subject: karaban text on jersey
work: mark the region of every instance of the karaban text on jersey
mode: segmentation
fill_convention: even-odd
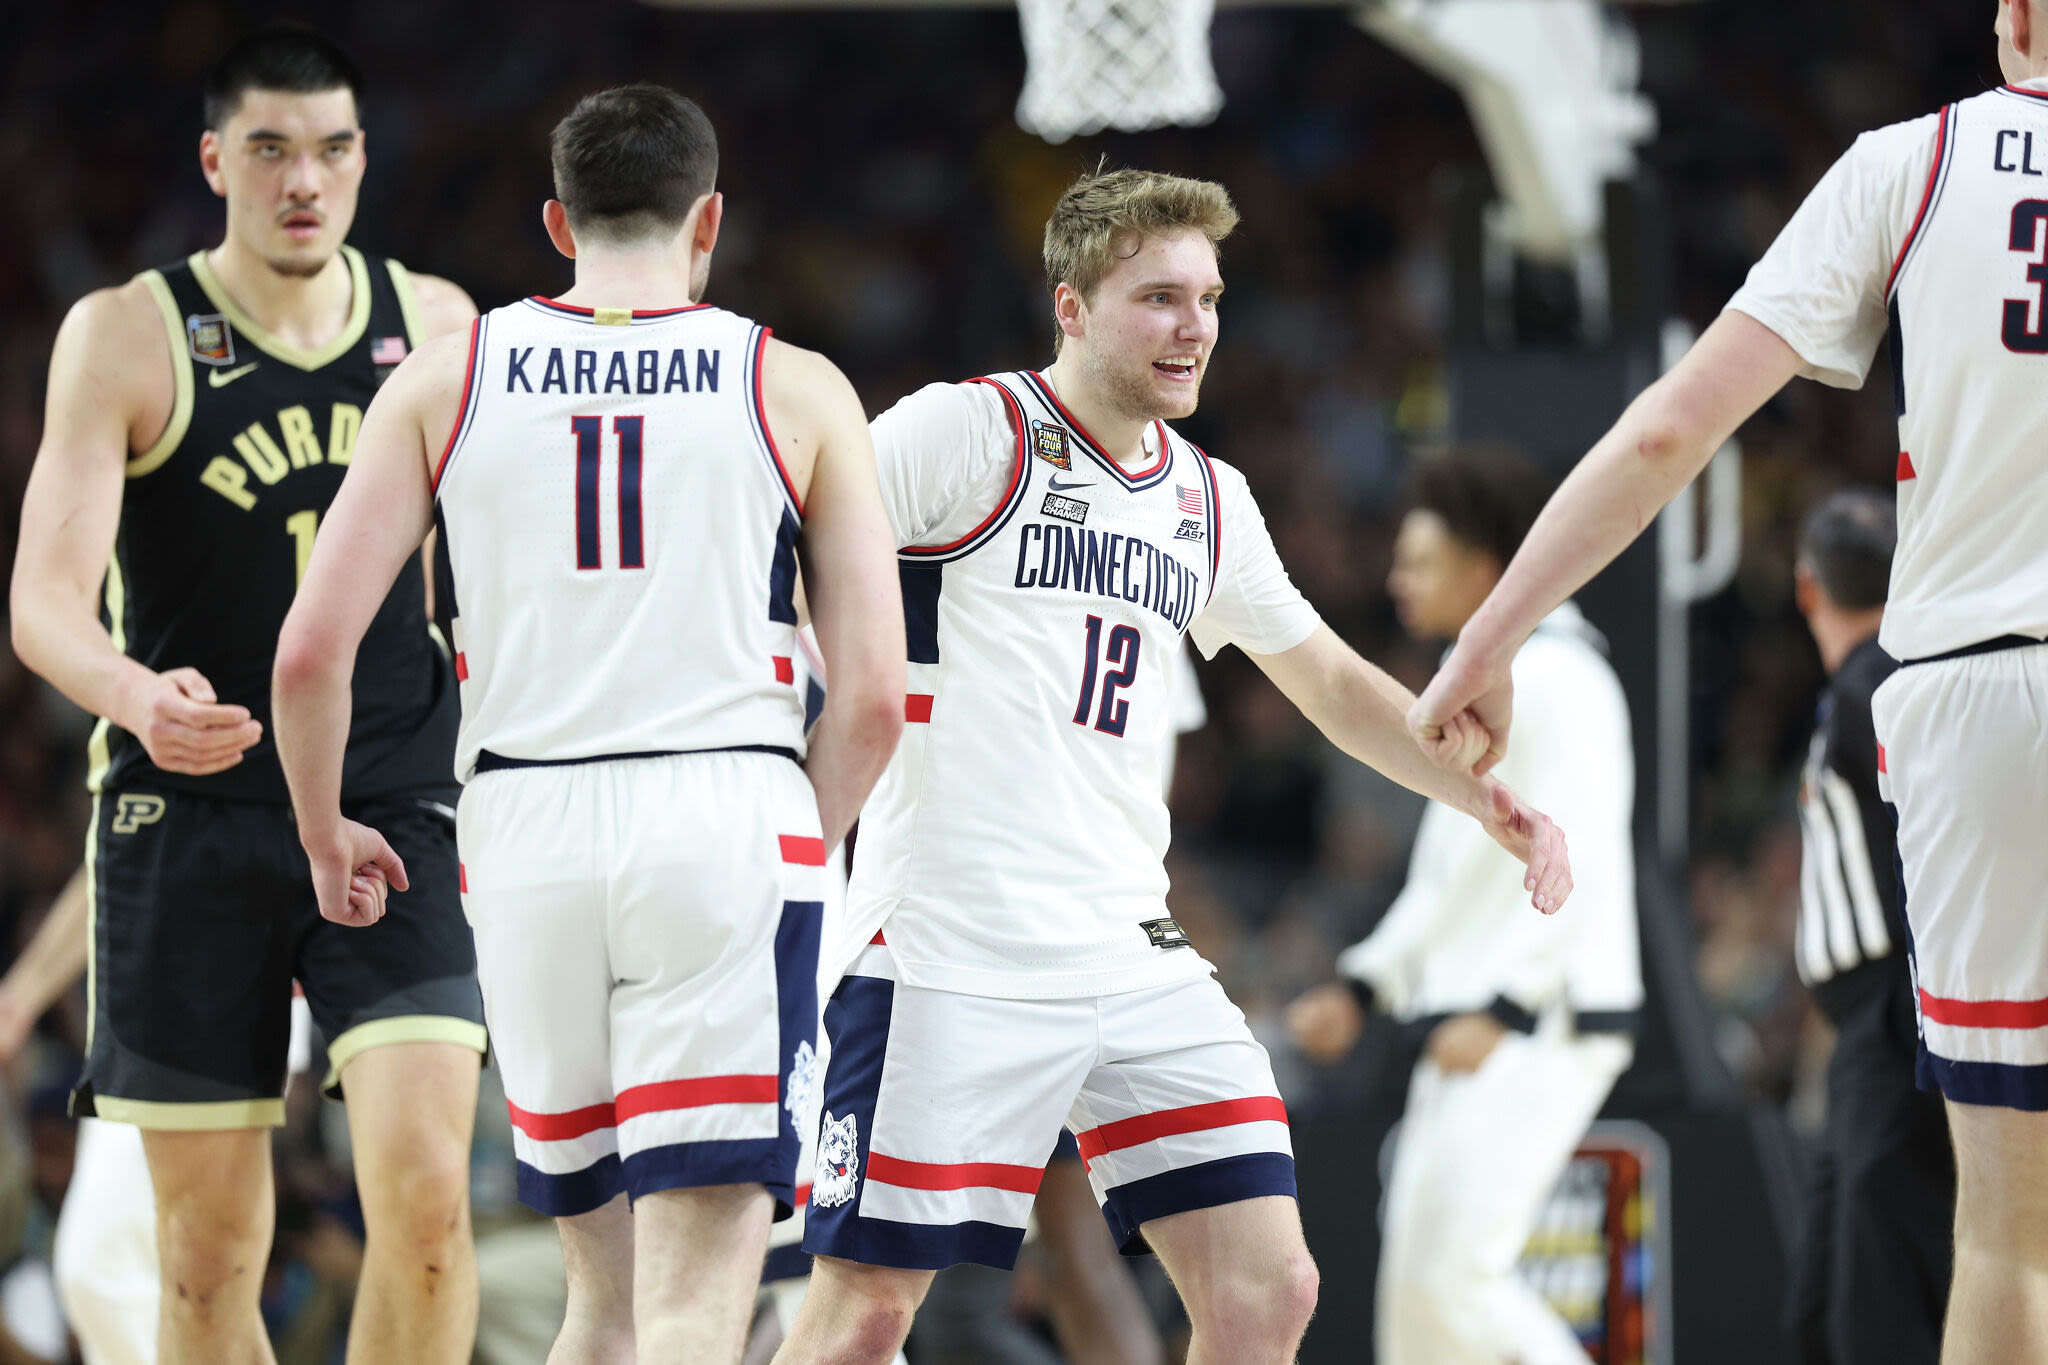
[[[1058,523],[1033,521],[1022,526],[1014,587],[1062,590],[1121,600],[1160,614],[1178,630],[1185,630],[1196,610],[1203,590],[1200,577],[1172,554],[1140,538]]]
[[[696,348],[693,370],[688,349],[640,349],[631,356],[624,350],[611,352],[601,382],[597,374],[599,351],[570,348],[566,362],[563,347],[549,347],[544,361],[535,361],[536,347],[507,348],[506,393],[666,394],[673,392],[718,392],[723,351]]]

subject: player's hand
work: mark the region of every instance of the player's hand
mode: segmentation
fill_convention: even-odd
[[[1512,790],[1496,779],[1487,778],[1479,818],[1488,835],[1526,865],[1524,888],[1531,893],[1531,905],[1545,914],[1555,913],[1568,897],[1573,886],[1564,832],[1544,814],[1522,801]]]
[[[373,924],[385,914],[390,889],[407,890],[409,885],[403,862],[380,833],[367,826],[343,819],[331,837],[306,843],[320,911],[324,918],[343,925],[362,926]]]
[[[1347,1055],[1356,1043],[1365,1023],[1365,1014],[1350,988],[1344,982],[1330,982],[1312,988],[1295,999],[1286,1010],[1286,1024],[1290,1035],[1301,1052],[1313,1060],[1326,1064],[1335,1062]]]
[[[1430,1033],[1425,1044],[1425,1055],[1442,1070],[1449,1073],[1467,1073],[1477,1071],[1492,1053],[1506,1033],[1506,1027],[1488,1013],[1471,1012],[1452,1016],[1436,1026]]]
[[[1425,753],[1441,767],[1483,777],[1505,757],[1512,714],[1512,682],[1508,667],[1487,665],[1462,645],[1454,647],[1443,668],[1435,675],[1408,713],[1408,729]]]
[[[244,706],[219,703],[211,683],[197,670],[186,666],[157,674],[136,702],[126,727],[138,738],[153,763],[163,771],[196,776],[217,773],[240,763],[243,752],[262,738],[262,727]]]

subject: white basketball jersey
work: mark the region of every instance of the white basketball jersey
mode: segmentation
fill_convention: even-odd
[[[473,324],[466,397],[435,475],[438,524],[454,577],[454,645],[463,710],[455,770],[463,780],[500,763],[545,763],[629,755],[753,747],[803,751],[803,706],[794,684],[796,540],[802,508],[779,459],[761,402],[760,365],[768,329],[718,308],[703,306],[653,312],[583,309],[530,298],[491,312]]]
[[[1172,671],[1183,633],[1214,592],[1222,536],[1217,475],[1207,456],[1159,423],[1153,427],[1154,461],[1128,471],[1094,445],[1037,374],[1018,372],[977,381],[1001,392],[1016,439],[1008,491],[980,525],[955,542],[900,552],[908,653],[907,725],[898,750],[863,811],[850,895],[850,922],[869,931],[886,917],[887,942],[906,983],[999,996],[1063,996],[1122,990],[1210,970],[1164,914],[1169,816],[1161,795],[1161,764],[1173,730]]]

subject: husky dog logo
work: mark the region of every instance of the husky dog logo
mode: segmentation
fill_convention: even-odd
[[[793,1055],[792,1066],[786,1083],[784,1105],[794,1122],[801,1126],[803,1114],[808,1106],[816,1080],[817,1064],[816,1055],[810,1041],[800,1041]]]
[[[1067,439],[1067,434],[1064,429],[1046,422],[1034,420],[1032,426],[1035,454],[1061,470],[1070,470],[1072,466]]]
[[[837,1120],[827,1111],[822,1118],[815,1173],[810,1202],[813,1207],[829,1208],[844,1204],[853,1198],[858,1182],[858,1143],[856,1117],[853,1113]]]
[[[163,815],[167,806],[164,798],[154,795],[130,793],[119,797],[114,818],[110,827],[112,832],[122,834],[134,833],[142,827],[157,822]]]

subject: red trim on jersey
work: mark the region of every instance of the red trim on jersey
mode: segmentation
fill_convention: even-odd
[[[2011,93],[2039,100],[2048,101],[2048,91],[2030,90],[2008,83],[2001,88]]]
[[[773,656],[772,660],[776,679],[778,683],[787,684],[794,684],[794,676],[793,658],[786,656]]]
[[[1210,547],[1212,563],[1209,600],[1213,600],[1220,579],[1222,529],[1221,520],[1221,496],[1220,481],[1215,474],[1212,461],[1201,448],[1189,442],[1198,457],[1205,475],[1210,505]],[[1164,438],[1164,430],[1162,425],[1162,442]]]
[[[753,371],[753,399],[760,430],[783,485],[799,517],[803,517],[803,504],[794,487],[775,441],[768,421],[763,394],[763,367],[766,343],[772,333],[770,328],[762,326],[756,342]]]
[[[823,867],[826,861],[826,846],[821,837],[786,835],[778,836],[782,861],[791,864]]]
[[[1888,773],[1885,746],[1880,742],[1877,746],[1877,772]]]
[[[870,946],[887,946],[883,931],[878,930],[870,941]]]
[[[1044,397],[1072,429],[1131,481],[1139,481],[1160,472],[1171,454],[1164,439],[1160,443],[1159,457],[1152,465],[1140,470],[1126,471],[1086,429],[1063,404],[1042,372],[1032,372],[1038,381]]]
[[[1898,455],[1896,470],[1896,480],[1901,482],[1914,479],[1918,476],[1910,459],[1908,452],[1901,450]]]
[[[931,694],[907,694],[905,700],[905,722],[910,723],[930,723],[932,714],[934,698]]]
[[[909,555],[925,555],[946,553],[957,549],[984,533],[1001,515],[1016,493],[1028,461],[1024,414],[1020,404],[1005,386],[987,377],[976,377],[963,382],[989,385],[1002,395],[1008,417],[1016,437],[1014,461],[1010,480],[994,508],[978,525],[954,541],[943,545],[904,547],[901,553]]]
[[[467,894],[466,864],[458,861],[458,891]],[[295,993],[298,986],[295,982]]]
[[[466,653],[457,652],[454,657],[454,670],[458,681],[467,681],[469,677],[469,672],[466,660]]]
[[[724,1104],[777,1104],[780,1098],[778,1076],[770,1075],[727,1075],[652,1083],[628,1088],[619,1094],[614,1105],[618,1123],[647,1114]]]
[[[1152,1113],[1112,1122],[1075,1135],[1083,1161],[1091,1162],[1102,1155],[1171,1136],[1261,1121],[1288,1122],[1284,1102],[1277,1096],[1260,1096],[1208,1103]]]
[[[1950,124],[1950,106],[1945,105],[1940,112],[1934,155],[1920,205],[1913,223],[1894,260],[1885,291],[1886,299],[1890,298],[1899,273],[1923,223],[1933,200],[1943,164]]]
[[[2048,999],[2025,1001],[1965,1001],[1941,998],[1921,989],[1919,995],[1921,1014],[1928,1021],[1953,1026],[1982,1028],[2023,1029],[2048,1027]]]
[[[439,484],[463,426],[469,408],[476,367],[478,344],[483,319],[481,315],[472,321],[463,390],[453,426],[436,465],[431,483],[431,491],[437,494]]]
[[[1029,1195],[1037,1194],[1045,1167],[987,1162],[941,1164],[904,1160],[871,1150],[868,1157],[867,1176],[869,1180],[903,1188],[938,1191],[978,1188],[993,1188]]]
[[[531,301],[561,312],[582,317],[593,317],[596,310],[591,307],[565,304],[542,296],[531,296]],[[633,319],[665,317],[687,312],[714,307],[710,304],[695,304],[675,308],[658,310],[628,310]]]

